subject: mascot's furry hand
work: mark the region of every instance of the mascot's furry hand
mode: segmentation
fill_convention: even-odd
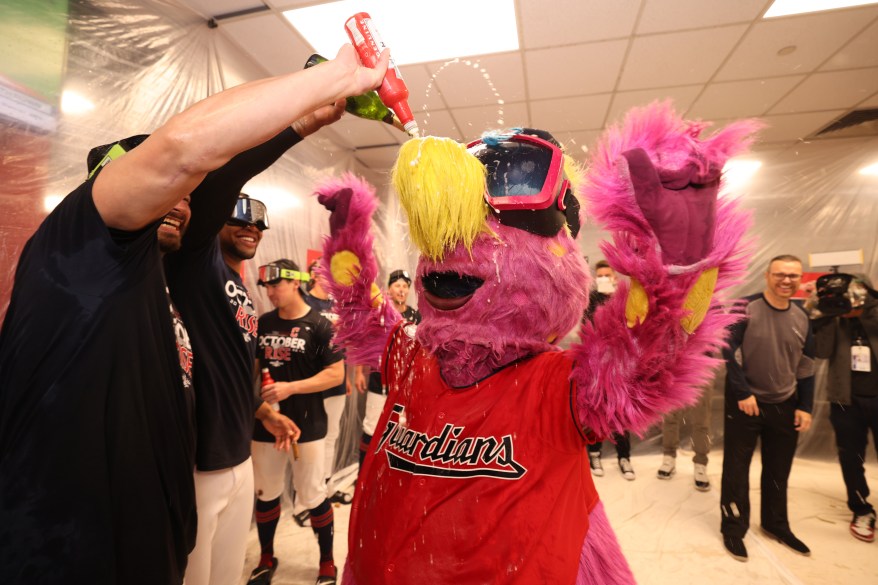
[[[621,126],[610,129],[596,149],[585,189],[587,211],[613,234],[613,242],[600,245],[611,266],[630,277],[630,285],[622,285],[607,304],[596,310],[593,323],[582,328],[581,343],[573,348],[578,364],[573,376],[579,386],[579,406],[583,424],[601,437],[625,430],[641,431],[657,420],[661,413],[692,403],[709,377],[714,361],[710,356],[723,342],[725,328],[738,318],[720,307],[721,294],[736,282],[747,266],[742,240],[749,218],[731,201],[717,198],[720,188],[721,170],[729,157],[744,151],[761,125],[752,121],[737,122],[708,137],[700,137],[706,124],[683,120],[665,103],[630,111]]]
[[[375,283],[378,269],[373,250],[373,237],[370,231],[372,216],[378,204],[371,185],[351,174],[346,174],[339,179],[330,179],[317,186],[316,191],[320,203],[330,211],[330,236],[324,241],[324,257],[329,260],[319,268],[330,284],[330,292],[336,300],[336,310],[342,322],[351,325],[339,329],[334,339],[335,343],[347,348],[347,358],[350,363],[377,368],[382,349],[392,327],[401,317],[390,302],[386,301]]]
[[[647,152],[640,147],[621,154],[627,162],[630,178],[637,204],[656,236],[661,247],[663,263],[674,265],[690,265],[706,257],[713,245],[716,197],[718,193],[721,168],[713,163],[702,169],[693,161],[678,169],[655,168]]]

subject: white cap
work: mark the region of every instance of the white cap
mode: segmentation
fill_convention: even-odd
[[[411,136],[415,138],[419,138],[419,129],[416,121],[412,120],[404,125],[404,130]]]

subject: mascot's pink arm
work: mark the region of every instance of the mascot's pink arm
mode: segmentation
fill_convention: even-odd
[[[721,198],[716,205],[713,240],[702,238],[707,252],[689,266],[669,265],[656,234],[663,226],[646,220],[633,187],[627,159],[621,154],[637,148],[644,150],[661,175],[666,168],[721,168],[729,157],[745,150],[759,124],[748,120],[733,124],[706,140],[696,138],[702,126],[683,122],[667,106],[631,113],[622,128],[610,132],[595,155],[585,191],[587,212],[613,234],[613,244],[604,242],[601,247],[608,261],[617,271],[641,282],[649,300],[647,317],[632,329],[626,325],[625,308],[629,285],[623,285],[581,330],[581,342],[570,348],[576,363],[571,377],[577,384],[580,422],[599,438],[627,430],[642,433],[664,413],[695,402],[719,360],[711,356],[724,342],[726,328],[741,317],[728,303],[722,305],[723,298],[745,273],[748,256],[744,239],[750,216],[740,210],[735,202]],[[689,312],[682,307],[689,291],[703,271],[718,268],[717,286],[706,318],[692,334],[687,334],[679,323]],[[662,196],[675,196],[669,191]]]
[[[377,276],[378,268],[373,249],[374,238],[370,230],[373,214],[378,204],[372,186],[349,172],[338,178],[327,179],[316,188],[319,202],[332,211],[330,222],[330,235],[324,239],[323,258],[320,269],[329,282],[329,292],[334,298],[336,311],[339,316],[335,344],[346,349],[346,358],[349,363],[377,368],[392,327],[403,318],[387,298],[382,298],[377,307],[372,305],[376,302],[372,288]],[[349,285],[337,282],[333,276],[330,264],[335,254],[342,251],[353,253],[359,262],[360,269],[358,274],[348,273],[354,278]]]

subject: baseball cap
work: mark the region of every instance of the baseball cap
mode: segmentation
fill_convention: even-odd
[[[408,272],[404,270],[398,269],[391,272],[388,282],[388,286],[392,285],[392,284],[401,279],[405,280],[411,286],[412,280]]]

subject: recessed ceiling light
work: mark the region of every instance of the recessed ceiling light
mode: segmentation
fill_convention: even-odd
[[[861,168],[858,172],[863,175],[867,175],[878,176],[878,163],[875,163],[868,166]]]
[[[347,19],[359,12],[368,12],[397,65],[435,61],[516,50],[519,46],[514,0],[443,0],[440,7],[432,3],[411,2],[411,0],[342,0],[283,12],[283,14],[317,52],[328,58],[333,58],[342,45],[349,42],[344,26]]]
[[[763,17],[768,18],[823,11],[878,3],[878,0],[775,0]]]

